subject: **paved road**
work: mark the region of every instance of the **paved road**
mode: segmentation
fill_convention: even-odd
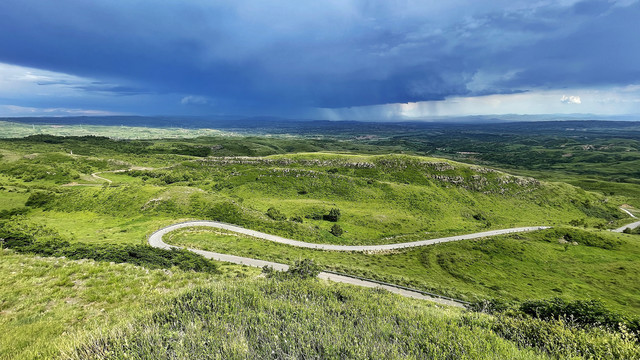
[[[640,226],[640,221],[636,221],[636,222],[631,223],[614,230],[612,231],[621,233],[622,232],[627,228],[632,229],[636,228]],[[623,208],[619,208],[623,211],[629,215],[633,218],[637,218],[634,214],[627,210]]]
[[[507,229],[457,236],[406,243],[365,246],[349,246],[325,244],[313,244],[284,238],[247,229],[233,225],[212,221],[190,221],[169,226],[159,230],[150,235],[148,241],[151,246],[165,249],[176,248],[180,247],[167,244],[163,242],[163,236],[169,232],[185,227],[204,226],[232,231],[262,239],[296,246],[314,249],[344,251],[375,251],[405,248],[430,245],[438,243],[478,238],[503,234],[537,230],[549,228],[544,226]],[[449,306],[464,307],[464,304],[453,300],[429,296],[415,291],[370,281],[325,272],[321,272],[318,277],[322,279],[370,288],[382,288],[394,293],[407,297],[432,301]],[[196,249],[187,249],[210,259],[255,267],[269,266],[282,272],[288,270],[289,266],[284,264]]]
[[[411,242],[380,245],[363,245],[351,246],[345,245],[323,244],[309,243],[285,238],[252,230],[229,224],[213,221],[191,221],[172,225],[157,231],[151,235],[150,240],[154,239],[174,230],[186,227],[209,227],[226,230],[266,240],[293,246],[320,250],[343,251],[365,252],[370,251],[381,251],[425,246],[440,243],[480,238],[505,234],[525,232],[546,229],[550,227],[546,226],[523,227],[488,231],[470,234],[447,237]]]

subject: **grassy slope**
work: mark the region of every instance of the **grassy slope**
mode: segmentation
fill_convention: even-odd
[[[145,313],[164,297],[179,293],[187,289],[222,279],[225,275],[211,275],[177,270],[150,270],[126,264],[113,264],[90,261],[73,261],[55,258],[42,258],[15,254],[7,250],[0,250],[0,334],[0,359],[22,359],[49,358],[58,351],[58,346],[68,346],[75,341],[81,341],[85,330],[106,330],[131,320],[135,314]],[[226,278],[247,270],[236,267],[225,266]]]
[[[193,162],[183,162],[169,169],[133,172],[129,175],[105,173],[100,175],[129,186],[105,188],[91,187],[57,188],[61,195],[43,207],[48,210],[64,213],[93,212],[107,218],[193,218],[221,220],[259,230],[308,241],[347,244],[368,244],[406,241],[506,227],[545,224],[564,224],[578,220],[593,225],[604,225],[624,215],[603,197],[564,184],[544,183],[432,158],[401,156],[362,156],[326,154],[301,155],[229,160],[220,158]],[[327,221],[307,219],[301,224],[291,221],[277,222],[268,218],[264,213],[273,206],[289,217],[297,216],[306,217],[325,214],[333,207],[340,208],[343,214],[339,224],[346,232],[339,239],[327,232],[333,224]]]
[[[127,143],[125,150],[119,150],[120,143],[103,146],[81,141],[61,144],[45,144],[35,141],[3,143],[0,181],[5,188],[0,195],[0,208],[20,207],[30,193],[46,189],[59,193],[57,200],[16,220],[48,224],[73,240],[104,242],[143,243],[145,235],[156,228],[179,219],[202,216],[247,224],[256,229],[328,242],[405,241],[414,236],[435,236],[444,233],[482,229],[513,223],[518,214],[525,214],[527,220],[565,222],[582,218],[592,225],[605,222],[617,210],[603,202],[603,198],[567,186],[543,184],[542,190],[508,192],[504,195],[488,194],[463,187],[474,184],[473,173],[464,165],[447,175],[450,179],[437,183],[420,173],[401,171],[392,163],[389,169],[377,172],[332,163],[328,165],[244,166],[235,163],[229,166],[193,167],[192,157],[181,154],[222,140],[200,139],[198,147],[170,141],[150,145]],[[96,319],[99,327],[117,323],[119,313],[125,320],[140,308],[128,308],[131,300],[157,299],[158,294],[144,285],[146,271],[109,266],[104,273],[90,289],[76,288],[74,281],[90,272],[83,264],[58,260],[68,264],[59,270],[49,264],[50,259],[36,259],[3,254],[2,277],[13,282],[2,282],[2,311],[16,317],[17,321],[2,324],[11,350],[18,352],[23,344],[32,344],[31,351],[53,351],[52,341],[64,331],[74,332],[88,323],[78,318]],[[483,249],[437,247],[448,251],[424,254],[420,251],[363,257],[352,253],[332,263],[347,264],[356,272],[371,274],[370,269],[380,269],[392,280],[416,282],[425,272],[415,264],[433,263],[424,259],[433,255],[441,269],[432,268],[434,278],[418,285],[446,290],[461,289],[469,296],[490,296],[501,290],[506,298],[521,288],[503,274],[523,265],[522,245],[508,240],[505,244],[492,248],[483,244]],[[514,297],[547,294],[552,283],[566,281],[563,264],[576,259],[574,275],[591,280],[563,292],[566,297],[617,290],[628,304],[611,304],[619,309],[635,308],[633,281],[638,270],[633,264],[635,253],[631,240],[621,248],[628,254],[582,252],[583,246],[573,247],[564,252],[564,247],[556,244],[538,244],[532,239],[525,251],[540,252],[554,259],[550,264],[558,269],[552,278],[542,271],[545,265],[531,267],[531,274],[540,277],[534,284],[539,292],[524,292]],[[306,219],[304,225],[269,220],[263,213],[274,203],[289,216],[339,206],[344,212],[340,222],[349,232],[341,240],[326,233],[327,222]],[[323,147],[292,141],[251,140],[236,139],[225,142],[225,154],[264,155],[288,151],[319,151]],[[147,177],[105,173],[104,176],[134,186],[63,188],[58,185],[74,181],[96,183],[89,176],[92,172],[126,168],[132,165],[158,168],[183,162],[173,170],[150,172]],[[292,158],[306,161],[314,158],[350,160],[355,158],[328,154],[305,154]],[[607,273],[600,277],[591,277],[592,268],[585,265],[589,261],[600,262]],[[98,301],[87,301],[91,296],[80,297],[79,308],[65,300],[85,291],[97,296]],[[289,168],[304,172],[314,171],[319,176],[310,181],[290,175]],[[181,276],[165,279],[164,287],[189,286]],[[414,235],[384,239],[406,226]],[[452,186],[451,180],[458,175],[464,177],[463,186]],[[494,261],[504,265],[490,274],[486,270]],[[190,173],[193,177],[175,182],[172,176]],[[311,192],[299,194],[298,184],[311,186]],[[113,287],[129,284],[119,293],[112,297]],[[43,288],[41,292],[27,292],[35,283]],[[290,260],[307,255],[288,253]],[[478,212],[489,206],[496,208],[494,212]],[[93,307],[108,308],[104,315]],[[22,332],[32,326],[39,332]],[[490,341],[479,344],[496,344],[489,332]],[[472,272],[471,280],[459,275]],[[357,302],[354,307],[366,307],[366,303]],[[257,175],[264,179],[255,187]],[[254,253],[263,253],[253,243]],[[23,356],[33,358],[33,353],[25,352]],[[56,323],[66,324],[64,328],[56,327]],[[478,339],[464,338],[464,343]],[[28,284],[15,287],[14,282]],[[436,327],[449,326],[434,322]],[[131,280],[125,273],[136,275]]]
[[[180,229],[166,236],[165,241],[171,244],[291,264],[298,259],[311,258],[324,267],[340,271],[436,291],[469,300],[477,298],[497,298],[509,300],[524,300],[558,296],[568,299],[594,298],[603,300],[609,307],[630,314],[640,311],[639,287],[636,280],[640,275],[640,265],[636,262],[640,255],[640,237],[602,232],[594,233],[613,242],[621,241],[619,247],[611,249],[582,245],[566,247],[558,242],[552,231],[547,231],[449,243],[412,250],[369,254],[320,251],[297,248],[235,234],[204,228]]]
[[[127,352],[143,358],[156,358],[169,349],[180,358],[187,355],[195,359],[210,353],[225,358],[253,358],[265,356],[276,350],[280,357],[289,354],[318,354],[325,358],[346,355],[353,358],[370,357],[381,354],[388,358],[398,358],[448,355],[457,358],[544,358],[528,350],[519,350],[486,327],[489,316],[464,315],[458,310],[441,308],[426,302],[405,299],[385,293],[334,284],[289,282],[285,283],[250,280],[235,281],[225,277],[165,270],[151,271],[130,265],[23,256],[0,250],[0,289],[2,294],[0,330],[4,334],[0,339],[0,359],[50,358],[60,351],[69,352],[73,347],[80,346],[80,358],[103,358],[92,339],[99,338],[114,328],[137,331],[135,318],[147,319],[146,314],[156,313],[152,318],[169,317],[169,323],[180,327],[174,330],[169,326],[160,331],[154,327],[127,337]],[[180,302],[171,298],[194,286],[207,286],[198,300],[210,303],[204,312],[190,310],[189,306],[196,306],[193,300],[176,307]],[[174,346],[149,348],[149,336],[172,342]],[[122,353],[111,353],[111,358],[121,358]],[[157,307],[167,299],[168,307]],[[133,320],[135,325],[121,327]]]
[[[72,358],[83,359],[122,359],[128,354],[140,358],[202,358],[225,359],[292,358],[329,359],[416,359],[420,358],[459,359],[535,359],[544,357],[526,349],[520,350],[511,343],[500,338],[487,327],[490,317],[464,314],[456,310],[438,308],[428,303],[391,296],[383,292],[352,288],[337,284],[326,285],[318,282],[269,280],[243,283],[218,283],[208,288],[191,292],[170,302],[151,317],[135,324],[118,334],[98,338],[79,349]]]

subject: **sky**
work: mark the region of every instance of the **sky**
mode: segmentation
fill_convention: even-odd
[[[640,2],[636,0],[491,0],[384,0],[377,1],[323,0],[311,2],[288,0],[253,1],[247,0],[1,0],[0,9],[0,116],[155,115],[236,115],[341,120],[419,120],[439,116],[522,114],[569,114],[640,115]]]

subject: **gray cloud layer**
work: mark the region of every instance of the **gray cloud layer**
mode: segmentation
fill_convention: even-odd
[[[640,83],[640,43],[636,37],[639,31],[640,5],[635,1],[411,1],[327,1],[311,3],[285,0],[259,2],[243,0],[214,2],[201,0],[165,1],[3,0],[0,4],[0,62],[51,70],[101,80],[80,90],[112,92],[123,95],[142,93],[171,93],[188,94],[194,99],[210,99],[231,109],[245,107],[276,109],[291,107],[343,107],[443,99],[447,97],[510,93],[536,88],[554,89],[577,86],[610,86]],[[129,85],[110,85],[121,82]]]

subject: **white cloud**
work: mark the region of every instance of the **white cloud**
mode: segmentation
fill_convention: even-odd
[[[562,95],[560,101],[565,104],[581,104],[582,102],[580,96],[570,96]]]
[[[122,115],[124,114],[108,111],[87,109],[69,108],[48,108],[28,107],[12,105],[0,105],[0,116],[78,116],[107,116]]]
[[[184,105],[208,105],[212,103],[212,101],[209,97],[202,96],[188,95],[190,96],[186,96],[181,99],[181,104]]]

